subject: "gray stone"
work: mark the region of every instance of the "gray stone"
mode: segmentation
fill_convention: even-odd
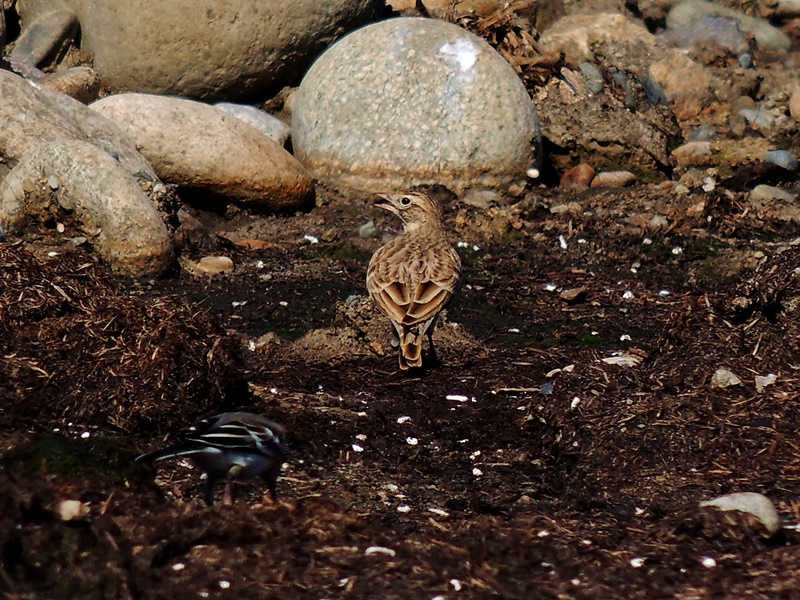
[[[253,127],[219,109],[204,103],[173,97],[129,93],[106,97],[92,104],[91,108],[119,125],[131,138],[153,165],[163,181],[173,183],[257,209],[282,212],[304,209],[314,203],[314,184],[301,164],[278,144]]]
[[[93,55],[93,64],[105,86],[113,90],[142,91],[207,99],[233,100],[254,95],[269,87],[279,87],[300,76],[312,58],[341,34],[378,16],[382,3],[371,0],[174,0],[167,2],[156,0],[27,0],[17,4],[24,24],[33,23],[44,14],[58,8],[67,9],[77,15],[81,32],[81,49]]]
[[[115,270],[130,275],[142,276],[162,273],[172,263],[174,256],[169,234],[155,207],[134,178],[108,153],[87,142],[59,140],[42,144],[24,157],[0,184],[0,219],[7,227],[9,233],[17,232],[31,221],[41,223],[50,219],[73,223],[83,236],[91,240],[94,248]]]
[[[232,115],[244,122],[254,127],[271,139],[282,146],[286,145],[291,133],[291,127],[281,120],[260,109],[247,105],[223,102],[215,104],[215,107]]]
[[[114,124],[79,102],[65,95],[24,79],[7,71],[0,70],[0,134],[0,155],[14,162],[33,151],[44,142],[76,140],[89,142],[104,150],[118,161],[130,174],[139,173],[151,180],[157,179],[155,172],[130,139]]]
[[[58,52],[74,41],[78,31],[77,15],[70,9],[58,9],[39,13],[25,23],[25,27],[16,41],[10,56],[19,61],[36,66],[44,64],[48,59],[52,60]]]
[[[375,23],[349,35],[328,49],[307,72],[295,96],[292,127],[294,152],[316,178],[371,191],[427,183],[443,183],[459,192],[468,187],[497,187],[525,178],[526,171],[536,163],[539,133],[536,111],[522,83],[505,59],[482,40],[458,26],[434,19],[402,18]]]
[[[796,171],[798,168],[798,159],[791,153],[784,150],[771,150],[765,153],[764,160],[765,162],[777,165],[791,171]]]
[[[760,209],[766,205],[775,201],[794,202],[796,195],[777,187],[764,184],[759,184],[752,189],[749,195],[751,203],[755,206]]]
[[[760,48],[767,50],[789,50],[792,44],[789,36],[782,31],[772,26],[764,19],[747,15],[735,9],[720,5],[714,2],[708,2],[701,0],[685,0],[672,8],[668,14],[667,23],[669,29],[674,29],[709,16],[718,17],[727,17],[735,19],[740,29],[744,32],[752,34]]]

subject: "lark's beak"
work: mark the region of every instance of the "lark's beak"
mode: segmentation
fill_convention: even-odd
[[[380,208],[389,209],[390,206],[392,206],[391,196],[388,194],[378,193],[380,194],[376,194],[378,198],[373,202],[373,206],[380,207]]]

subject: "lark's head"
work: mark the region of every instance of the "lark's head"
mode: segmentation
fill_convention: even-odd
[[[375,201],[374,205],[393,213],[401,219],[406,227],[406,230],[426,225],[441,226],[442,216],[441,204],[423,191],[407,191],[393,194],[378,194],[379,199]]]

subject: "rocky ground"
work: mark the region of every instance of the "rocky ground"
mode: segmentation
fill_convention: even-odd
[[[411,375],[399,371],[386,322],[365,296],[364,276],[370,256],[399,226],[365,194],[333,189],[317,181],[315,208],[297,214],[265,216],[245,208],[177,207],[198,199],[169,185],[168,199],[178,264],[163,277],[132,279],[113,274],[86,240],[78,248],[55,220],[32,226],[0,247],[0,596],[10,598],[311,598],[586,598],[792,598],[798,595],[800,563],[799,331],[797,175],[799,100],[795,50],[726,50],[716,43],[693,50],[702,69],[667,51],[641,28],[634,36],[617,2],[602,3],[612,14],[570,24],[579,41],[585,22],[596,27],[589,57],[574,59],[542,50],[508,8],[487,20],[454,19],[489,39],[518,70],[540,112],[545,152],[540,178],[495,194],[470,193],[446,203],[445,220],[464,264],[464,286],[435,334],[442,366]],[[287,426],[289,455],[274,504],[260,482],[241,483],[233,507],[202,503],[203,483],[188,463],[173,461],[151,471],[132,462],[136,454],[173,442],[194,420],[232,408],[259,412]],[[739,491],[760,494],[767,511],[722,511],[700,503]],[[662,30],[667,16],[658,2],[627,2],[630,17]],[[665,88],[667,105],[638,61],[678,73]],[[591,187],[593,168],[612,173],[611,187]],[[221,255],[216,276],[200,258]],[[796,22],[782,24],[796,46]],[[571,12],[593,3],[570,2]]]
[[[209,234],[196,245],[234,258],[235,272],[207,279],[183,272],[158,281],[117,281],[88,255],[36,240],[1,247],[2,434],[0,588],[8,598],[296,597],[301,598],[655,598],[791,598],[797,589],[800,464],[796,439],[799,355],[796,338],[796,225],[757,216],[734,199],[724,203],[715,193],[677,197],[655,185],[564,194],[540,187],[509,204],[486,211],[456,201],[447,208],[447,220],[464,261],[466,284],[436,337],[443,366],[416,378],[399,372],[383,321],[364,297],[365,264],[380,239],[358,237],[359,227],[370,217],[387,236],[397,225],[369,205],[369,198],[320,189],[317,208],[304,215],[265,218],[231,210],[226,216],[196,212]],[[291,454],[280,483],[281,503],[273,504],[258,483],[240,485],[234,507],[203,505],[202,484],[187,464],[165,464],[156,475],[133,467],[133,456],[175,438],[192,420],[233,406],[257,411],[286,424]],[[752,515],[699,508],[699,501],[741,491],[760,492],[775,503],[784,525],[772,535]],[[723,366],[740,378],[740,384],[718,389],[711,378]],[[650,231],[645,224],[659,214],[667,223]],[[764,264],[751,278],[747,267]]]

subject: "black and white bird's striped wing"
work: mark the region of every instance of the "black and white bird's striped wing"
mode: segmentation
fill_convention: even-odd
[[[286,453],[285,431],[280,425],[259,415],[242,412],[231,412],[205,418],[189,428],[182,442],[168,448],[140,455],[136,460],[140,462],[154,461],[181,456],[192,456],[216,452],[239,452],[259,454],[268,457],[283,459]]]
[[[195,445],[217,448],[221,450],[233,450],[255,452],[270,456],[282,456],[286,450],[284,429],[276,423],[259,415],[248,413],[235,412],[221,414],[204,419],[189,428],[185,441],[186,445]]]

